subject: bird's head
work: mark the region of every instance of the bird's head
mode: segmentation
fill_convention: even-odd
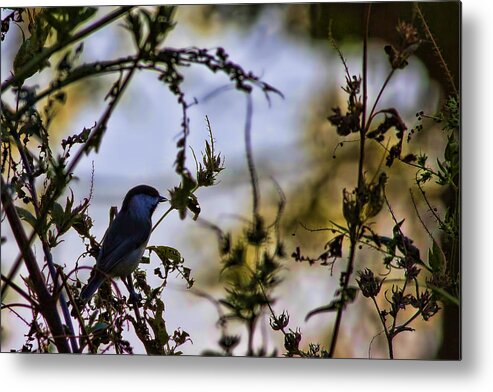
[[[167,200],[165,197],[161,196],[155,188],[147,185],[139,185],[129,190],[124,198],[121,210],[122,212],[124,211],[142,215],[150,218],[159,203]]]

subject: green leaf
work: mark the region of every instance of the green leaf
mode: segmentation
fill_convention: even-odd
[[[127,14],[126,21],[127,25],[125,27],[133,33],[133,36],[135,44],[137,48],[140,48],[143,34],[143,28],[141,20],[139,15],[130,12]]]
[[[48,22],[49,25],[57,31],[57,40],[60,41],[64,40],[77,26],[91,18],[97,11],[97,7],[53,7],[44,9],[43,14],[44,19]]]
[[[56,226],[59,229],[63,226],[65,213],[63,208],[58,202],[54,202],[52,208],[51,213],[52,221]]]
[[[165,321],[163,317],[164,307],[164,303],[157,297],[156,302],[157,308],[155,312],[155,318],[150,317],[149,322],[154,333],[156,341],[159,345],[161,347],[168,343],[170,337],[166,329],[166,325]]]
[[[146,248],[149,249],[147,250],[154,252],[161,260],[166,265],[168,264],[170,260],[174,262],[174,264],[180,264],[183,260],[183,259],[180,253],[177,249],[171,247],[165,246],[151,246]]]
[[[44,48],[45,43],[52,28],[46,23],[43,12],[37,12],[29,25],[29,31],[31,32],[31,36],[25,40],[24,40],[17,53],[14,59],[13,65],[14,71],[14,75],[20,73],[24,66],[33,61],[40,55]],[[50,63],[40,61],[36,62],[36,66],[31,68],[25,76],[26,79],[33,75]],[[21,83],[24,81],[18,81]]]
[[[222,299],[219,299],[218,302],[232,310],[236,310],[237,308],[236,306],[226,300]]]
[[[314,315],[327,312],[331,312],[339,310],[340,308],[344,308],[347,304],[354,301],[359,290],[359,287],[350,286],[345,289],[341,290],[341,289],[336,291],[336,295],[340,297],[333,300],[327,305],[316,308],[309,312],[305,318],[305,322]]]
[[[18,214],[20,218],[28,223],[34,228],[35,228],[37,221],[37,220],[33,215],[32,213],[25,209],[21,207],[16,206],[16,209]]]
[[[445,290],[439,287],[430,284],[426,285],[443,300],[457,306],[460,306],[460,302],[458,298],[449,293]]]
[[[305,322],[307,321],[313,316],[317,314],[336,311],[342,306],[342,302],[341,299],[336,299],[332,301],[327,305],[323,306],[314,309],[307,314],[305,318]]]
[[[109,327],[109,324],[108,324],[104,322],[97,322],[91,329],[91,327],[89,328],[91,332],[96,333],[101,332],[105,330]]]
[[[433,272],[441,274],[445,272],[446,263],[446,259],[444,254],[437,242],[433,239],[433,245],[429,252],[429,256],[428,260],[430,267]]]

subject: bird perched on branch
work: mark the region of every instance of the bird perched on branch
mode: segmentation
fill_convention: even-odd
[[[129,190],[124,199],[120,210],[110,225],[105,234],[100,252],[87,285],[82,289],[80,297],[83,302],[87,303],[106,279],[120,277],[128,288],[131,300],[136,300],[138,296],[134,289],[131,274],[137,267],[142,257],[150,236],[152,228],[152,215],[158,204],[168,199],[162,197],[156,189],[147,185],[139,185]]]

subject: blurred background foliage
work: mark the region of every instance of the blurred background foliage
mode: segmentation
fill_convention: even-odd
[[[285,194],[286,206],[280,225],[286,256],[280,266],[282,281],[273,291],[275,313],[288,310],[291,317],[290,325],[298,325],[303,333],[302,347],[307,350],[308,341],[328,345],[334,320],[330,312],[304,322],[304,318],[311,309],[328,302],[333,295],[347,250],[332,272],[329,266],[298,264],[290,256],[298,246],[308,255],[319,255],[330,237],[330,232],[308,230],[328,227],[329,220],[342,224],[342,189],[355,187],[358,143],[340,138],[327,119],[332,107],[343,106],[346,98],[340,87],[344,84],[344,67],[329,41],[329,31],[347,59],[351,74],[361,74],[361,54],[364,20],[364,3],[208,5],[179,6],[175,18],[178,27],[170,35],[167,46],[224,47],[233,60],[254,72],[283,92],[285,100],[275,100],[270,108],[257,97],[253,114],[253,152],[259,179],[261,215],[271,223],[278,212],[279,194],[271,178],[277,181]],[[245,219],[251,211],[251,194],[243,144],[244,103],[242,96],[220,91],[221,83],[204,82],[204,74],[189,72],[185,83],[191,95],[199,97],[196,112],[192,114],[192,143],[207,138],[203,114],[209,114],[218,150],[225,156],[225,171],[219,175],[219,187],[202,196],[202,223],[170,218],[155,236],[180,250],[192,269],[197,296],[183,290],[179,279],[164,290],[168,325],[184,327],[194,343],[184,348],[184,353],[197,354],[216,347],[220,334],[214,307],[199,293],[204,292],[217,299],[225,296],[225,282],[240,277],[223,274],[216,234],[207,224],[213,222],[236,238],[243,234]],[[91,207],[97,235],[104,233],[109,205],[118,205],[127,188],[136,182],[145,182],[164,190],[170,186],[173,141],[179,129],[179,111],[171,106],[169,92],[156,92],[159,86],[142,76],[124,97],[122,106],[109,126],[110,132],[99,153],[76,171],[80,181],[72,186],[79,200],[86,196],[94,163],[95,193]],[[384,93],[390,103],[401,111],[409,128],[416,128],[416,112],[436,113],[453,90],[428,41],[424,42],[409,61],[411,66],[395,76],[395,81]],[[458,358],[460,346],[460,316],[458,307],[445,304],[439,314],[428,322],[417,320],[414,333],[402,334],[395,339],[396,358]],[[360,295],[346,312],[335,357],[368,357],[371,342],[371,358],[386,357],[385,340],[379,334],[379,320],[370,302]],[[51,124],[50,139],[54,146],[69,132],[91,124],[114,77],[97,77],[66,88],[67,100]],[[396,26],[399,21],[413,21],[419,26],[412,3],[381,2],[373,4],[369,32],[370,37],[369,72],[370,94],[376,91],[388,66],[383,46],[396,40]],[[439,45],[456,85],[460,86],[460,4],[456,2],[428,2],[419,4]],[[414,187],[415,169],[396,163],[389,171],[387,191],[396,215],[405,218],[405,231],[423,252],[430,247],[430,240],[415,212],[409,190]],[[121,27],[100,31],[94,41],[85,43],[82,61],[98,60],[108,55],[116,57],[132,51],[132,44]],[[405,147],[407,153],[426,153],[431,163],[442,157],[447,137],[434,122],[425,120],[425,130],[416,133]],[[259,321],[256,343],[268,352],[283,345],[283,336],[268,329],[269,314],[264,314]],[[2,81],[9,75],[22,35],[16,28],[2,44]],[[375,143],[368,143],[365,175],[371,179],[382,170],[383,149]],[[440,212],[456,198],[445,188],[431,183],[425,188],[431,204]],[[377,253],[365,247],[357,252],[356,271],[368,267],[378,272],[385,272]],[[2,347],[15,347],[22,335],[2,310]],[[75,235],[57,255],[66,265],[73,265],[81,247]],[[391,236],[394,223],[388,214],[380,214],[371,229]],[[425,223],[435,234],[439,233],[435,219],[422,199],[417,199],[417,206]],[[242,336],[236,354],[246,352],[246,335],[241,326],[233,324],[230,333]],[[13,259],[16,249],[2,248],[2,271]],[[33,78],[40,85],[50,80],[52,71],[49,67]],[[459,271],[458,251],[451,261]],[[103,7],[98,14],[110,11]],[[200,99],[217,93],[217,97]],[[62,52],[53,62],[61,60]]]

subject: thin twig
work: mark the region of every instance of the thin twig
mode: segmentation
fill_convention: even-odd
[[[245,124],[244,132],[246,155],[249,173],[250,175],[250,180],[252,187],[253,214],[254,220],[258,215],[258,210],[260,197],[258,187],[258,179],[253,158],[251,140],[251,130],[253,110],[253,106],[251,94],[246,95],[247,102],[247,106]]]
[[[392,337],[389,333],[388,329],[386,325],[384,317],[383,317],[377,302],[374,296],[372,297],[371,297],[375,306],[384,330],[386,336],[388,347],[389,355],[389,359],[393,359],[393,354]]]
[[[79,67],[73,69],[69,75],[62,80],[57,80],[57,82],[52,84],[33,98],[33,100],[23,105],[16,113],[14,117],[14,120],[18,119],[36,103],[46,97],[70,85],[88,77],[92,77],[99,76],[111,73],[118,73],[124,70],[131,70],[133,63],[138,56],[129,56],[127,57],[114,60],[102,61],[97,61],[92,63],[84,64]]]
[[[421,224],[432,240],[432,241],[436,242],[433,236],[428,228],[425,224],[419,212],[413,193],[411,189],[409,189],[409,191],[414,209],[415,209],[416,214]]]
[[[102,137],[106,129],[106,125],[117,104],[135,72],[140,57],[139,56],[135,59],[133,67],[129,71],[117,91],[112,100],[91,133],[87,141],[78,151],[72,160],[65,173],[72,173],[83,155],[88,153],[94,141],[98,138]]]
[[[153,227],[152,226],[151,233],[152,233],[162,221],[174,208],[173,206],[170,206],[167,211],[163,214]]]
[[[382,330],[374,336],[372,338],[370,341],[368,349],[368,358],[371,359],[372,359],[371,354],[372,346],[375,339],[383,333],[386,331]]]
[[[363,103],[361,123],[360,136],[360,145],[358,171],[358,192],[362,191],[364,183],[364,177],[363,173],[364,169],[364,159],[366,135],[366,123],[367,103],[368,99],[367,95],[368,61],[368,44],[369,26],[371,11],[371,3],[367,5],[366,19],[365,22],[365,32],[363,44],[363,68],[362,72],[363,76],[362,80],[363,86]]]
[[[416,181],[419,190],[422,195],[423,199],[427,205],[429,209],[429,210],[433,215],[439,224],[442,226],[444,225],[442,220],[441,219],[435,211],[435,210],[431,205],[424,191],[418,181]]]
[[[395,71],[394,67],[389,73],[381,88],[373,105],[369,115],[367,124],[366,125],[366,131],[368,131],[372,121],[374,117],[379,112],[375,113],[375,111],[378,103],[383,93],[387,86]]]
[[[93,344],[85,327],[84,321],[80,312],[80,311],[67,283],[68,276],[64,277],[63,274],[63,270],[60,266],[59,271],[62,276],[62,286],[65,290],[75,312],[75,316],[79,322],[79,326],[82,332],[82,336],[79,337],[79,348],[77,352],[82,352],[84,344],[82,338],[85,337],[87,338],[87,343],[91,352],[96,354],[96,349]],[[74,335],[74,339],[78,336]]]
[[[17,274],[19,270],[22,265],[23,257],[24,257],[22,252],[20,252],[16,259],[7,276],[8,281],[13,281],[14,278]],[[32,242],[36,236],[36,230],[33,230],[27,241],[26,246],[31,246]],[[3,286],[1,292],[1,298],[2,300],[6,297],[8,289],[9,286]]]
[[[4,284],[11,287],[19,294],[31,304],[31,306],[38,307],[39,307],[39,304],[27,293],[15,283],[7,277],[5,275],[1,274],[1,280],[4,281]],[[3,299],[2,297],[2,301],[3,303]],[[4,290],[1,291],[4,292]]]
[[[446,62],[443,57],[442,53],[431,31],[421,10],[418,3],[414,3],[415,10],[416,10],[425,30],[427,36],[433,44],[434,51],[437,56],[439,60],[440,64],[444,70],[447,76],[447,78],[452,88],[454,94],[457,98],[459,96],[458,91],[454,82],[454,80]]]

